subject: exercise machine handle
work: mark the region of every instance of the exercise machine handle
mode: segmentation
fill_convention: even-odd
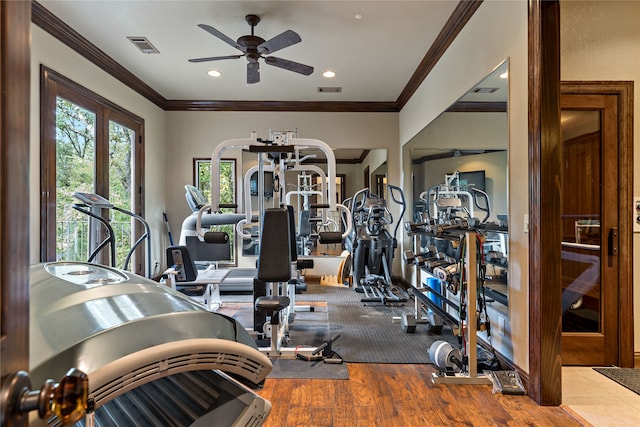
[[[395,227],[393,236],[395,240],[396,238],[398,229],[406,210],[406,202],[404,194],[401,188],[390,184],[387,184],[388,193],[389,195],[395,203],[401,205],[402,209],[398,220]]]

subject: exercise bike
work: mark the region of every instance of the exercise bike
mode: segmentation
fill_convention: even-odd
[[[371,192],[367,187],[359,191],[353,196],[350,204],[353,221],[353,229],[351,237],[352,259],[352,274],[355,292],[363,293],[362,302],[399,303],[406,302],[409,298],[408,294],[401,288],[392,283],[390,271],[397,243],[396,235],[400,224],[400,219],[396,223],[393,235],[388,231],[387,226],[391,226],[394,222],[393,217],[387,206],[386,200]],[[406,209],[406,203],[402,190],[398,187],[387,184],[387,193],[392,201],[402,207],[400,217],[402,218]]]

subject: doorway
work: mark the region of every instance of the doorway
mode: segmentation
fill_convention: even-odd
[[[562,203],[562,248],[561,252],[562,290],[562,365],[597,366],[633,364],[632,272],[632,255],[631,228],[629,209],[632,205],[632,142],[630,138],[631,106],[625,96],[632,92],[632,84],[618,83],[563,83],[561,89]]]

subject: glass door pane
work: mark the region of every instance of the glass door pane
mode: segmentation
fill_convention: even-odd
[[[563,185],[562,206],[562,276],[563,332],[601,332],[602,299],[600,255],[601,242],[601,204],[602,150],[601,112],[596,110],[583,111],[562,109],[561,118],[563,154],[562,181]]]
[[[132,150],[135,140],[135,131],[113,121],[109,121],[109,199],[114,206],[130,212],[132,211]],[[126,259],[136,239],[132,238],[134,227],[134,220],[129,216],[112,209],[110,213],[111,225],[115,234],[116,248],[116,267],[132,270],[131,264],[125,266]]]
[[[88,217],[73,209],[72,205],[78,201],[73,198],[73,192],[86,192],[93,193],[95,181],[94,174],[96,131],[96,114],[62,98],[57,96],[56,101],[56,260],[85,261],[89,258],[89,231]]]

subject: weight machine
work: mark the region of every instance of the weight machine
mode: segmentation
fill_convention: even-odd
[[[315,193],[318,203],[309,204],[309,208],[318,209],[319,224],[328,224],[330,211],[347,218],[344,231],[320,232],[318,236],[321,243],[341,243],[351,232],[351,218],[349,210],[335,201],[336,187],[335,157],[332,148],[321,140],[297,138],[293,132],[270,132],[268,140],[259,139],[253,131],[249,139],[235,139],[224,141],[214,148],[211,158],[211,203],[199,208],[196,224],[197,233],[202,240],[207,235],[202,228],[202,215],[206,211],[214,215],[219,214],[220,209],[227,207],[237,208],[237,205],[224,205],[220,203],[219,162],[225,150],[233,148],[257,154],[257,165],[249,168],[245,174],[244,189],[244,217],[236,224],[236,232],[244,239],[252,239],[252,233],[245,231],[246,227],[255,230],[260,240],[257,275],[254,281],[254,331],[269,338],[271,346],[263,350],[270,355],[281,357],[296,357],[302,350],[290,351],[281,346],[287,339],[289,317],[299,308],[295,306],[295,293],[296,283],[292,272],[308,267],[311,260],[297,260],[297,244],[295,238],[295,224],[291,207],[288,203],[295,194],[285,195],[286,172],[310,173],[320,176],[320,189]],[[327,158],[327,172],[316,166],[303,163],[307,159],[315,155],[318,150]],[[273,174],[273,188],[269,190],[272,207],[267,207],[265,203],[265,173]],[[257,173],[257,216],[253,211],[251,176]],[[312,357],[312,349],[305,349],[305,356]],[[265,226],[270,219],[271,225]]]
[[[224,141],[214,148],[211,158],[211,171],[212,177],[211,204],[200,208],[199,217],[205,209],[215,214],[225,207],[237,208],[237,205],[225,205],[220,203],[220,190],[218,177],[220,173],[219,162],[225,150],[232,148],[238,148],[258,155],[258,164],[247,171],[244,184],[244,219],[238,221],[236,228],[238,234],[244,239],[251,239],[251,232],[245,231],[245,226],[260,230],[261,216],[265,209],[264,199],[265,187],[265,172],[273,173],[273,208],[286,204],[286,196],[283,190],[286,186],[286,171],[303,171],[315,173],[321,177],[321,188],[318,197],[319,203],[310,207],[318,209],[322,224],[329,223],[329,212],[338,212],[349,216],[345,232],[340,231],[319,233],[320,242],[334,243],[343,241],[351,231],[350,211],[344,206],[335,201],[336,187],[335,155],[329,145],[320,140],[297,138],[293,132],[281,132],[271,131],[268,141],[258,137],[254,131],[249,139],[233,139]],[[327,172],[314,165],[302,164],[313,150],[320,150],[327,159]],[[254,215],[252,207],[250,178],[253,173],[257,173],[258,215]],[[199,236],[204,237],[200,220],[196,224]]]
[[[491,209],[488,194],[472,185],[461,184],[458,170],[452,174],[446,174],[444,184],[434,186],[419,195],[419,200],[425,202],[427,211],[426,214],[428,218],[435,219],[438,224],[445,224],[450,222],[454,219],[464,219],[470,222],[478,220],[475,216],[477,210],[485,212],[485,217],[478,222],[485,223],[491,215]]]

